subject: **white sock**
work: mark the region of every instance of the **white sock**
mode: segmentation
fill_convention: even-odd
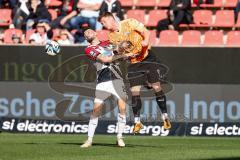
[[[167,113],[163,113],[162,116],[162,118],[163,120],[168,119],[168,114]]]
[[[140,117],[134,117],[134,123],[140,122]]]
[[[118,116],[117,121],[118,119],[117,126],[117,138],[121,138],[122,136],[122,134],[124,130],[126,123],[126,116],[124,115],[118,114]]]
[[[94,137],[95,130],[98,124],[98,117],[91,117],[89,122],[88,129],[88,140],[92,141],[93,135]]]

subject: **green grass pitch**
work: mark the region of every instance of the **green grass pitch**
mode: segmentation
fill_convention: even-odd
[[[191,160],[212,160],[223,159],[240,160],[240,138],[219,138],[187,137],[165,137],[129,136],[125,136],[126,148],[121,148],[115,146],[115,136],[99,135],[95,136],[93,148],[82,149],[79,147],[84,141],[87,135],[68,135],[46,134],[20,134],[0,133],[0,160]]]

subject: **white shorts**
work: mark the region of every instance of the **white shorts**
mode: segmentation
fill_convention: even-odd
[[[105,100],[112,95],[116,97],[118,99],[126,99],[126,95],[127,97],[125,86],[122,80],[118,79],[111,81],[102,82],[96,85],[96,87],[94,103],[103,103],[104,101]]]

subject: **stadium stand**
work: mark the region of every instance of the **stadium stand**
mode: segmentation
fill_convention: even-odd
[[[10,25],[12,22],[11,13],[12,15],[12,10],[10,9],[0,9],[0,26],[5,26],[5,27]]]
[[[171,0],[160,0],[159,2],[158,0],[157,6],[163,8],[164,7],[165,8],[170,6]]]
[[[202,4],[198,7],[196,4],[192,4],[193,24],[181,24],[180,30],[168,30],[160,32],[160,38],[156,38],[156,26],[159,21],[167,18],[167,13],[170,6],[171,0],[119,0],[121,3],[125,14],[124,18],[134,18],[138,20],[146,25],[150,31],[152,37],[150,37],[152,45],[159,45],[184,46],[195,45],[210,46],[215,45],[238,46],[240,47],[240,42],[238,42],[240,31],[236,31],[240,28],[240,15],[236,19],[236,23],[234,17],[234,10],[237,4],[238,0],[214,0],[214,4]],[[35,30],[25,31],[26,30],[9,29],[7,28],[12,28],[12,8],[11,10],[8,5],[1,8],[0,11],[0,31],[4,33],[4,42],[10,44],[11,44],[11,37],[13,33],[21,34],[21,35],[25,36],[25,42],[23,43],[28,43],[29,37]],[[63,1],[57,0],[45,0],[45,4],[48,6],[48,10],[52,17],[52,21],[58,17],[61,5],[62,5]],[[106,40],[108,32],[105,30],[97,31],[98,37],[102,40]],[[74,31],[70,31],[73,35],[78,32]],[[222,32],[218,31],[221,29]]]
[[[30,37],[35,31],[35,29],[30,30],[26,31],[26,35],[25,42],[27,45],[29,43]]]
[[[145,24],[145,11],[143,10],[136,9],[134,10],[128,10],[127,13],[127,18],[133,18],[139,21],[139,22],[143,22],[141,23]]]
[[[121,3],[123,7],[134,7],[134,0],[120,0]]]
[[[200,10],[202,9],[194,11],[193,15],[193,19],[194,23],[189,25],[192,27],[208,27],[212,26],[213,22],[212,20],[212,16],[213,14],[211,10]]]
[[[166,31],[162,31],[160,34],[159,46],[160,45],[164,45],[173,46],[177,46],[179,43],[179,37],[178,39],[179,33],[177,31],[169,30],[164,30]]]
[[[167,17],[167,10],[151,10],[149,13],[149,18],[147,23],[146,24],[147,26],[152,27],[157,26],[158,21],[163,20],[161,19],[166,19]]]
[[[237,4],[238,0],[224,0],[223,3],[223,7],[226,8],[235,8]]]
[[[226,45],[229,46],[240,46],[240,31],[231,31],[227,33],[227,38]]]
[[[47,2],[46,1],[47,6],[52,7],[58,7],[62,5],[62,2],[58,0],[46,0]]]
[[[150,43],[153,45],[157,45],[158,41],[156,34],[156,30],[150,30]]]
[[[136,2],[136,6],[139,7],[155,7],[156,5],[156,0],[137,0]]]
[[[22,30],[18,29],[8,29],[4,31],[4,42],[8,44],[12,44],[13,43],[12,38],[15,34],[16,36],[22,38],[22,34],[23,34]]]
[[[212,30],[210,31],[206,31],[205,34],[204,45],[207,46],[216,46],[225,44],[223,42],[223,33],[220,31],[216,30]]]
[[[216,13],[216,20],[214,24],[215,27],[228,27],[232,28],[234,25],[235,24],[234,19],[234,11],[232,10],[218,10]]]
[[[235,27],[238,28],[240,27],[240,11],[238,14],[237,22],[236,20]]]
[[[127,13],[127,18],[133,18],[145,24],[145,11],[144,10],[140,10],[136,9],[137,10],[128,10]]]
[[[223,0],[214,0],[214,3],[212,4],[201,4],[200,7],[205,8],[219,8],[223,7]]]
[[[194,30],[186,30],[188,31],[184,31],[182,35],[182,42],[181,44],[186,46],[191,45],[201,45],[201,35],[200,31]]]

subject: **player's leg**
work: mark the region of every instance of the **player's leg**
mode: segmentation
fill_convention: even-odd
[[[81,146],[82,148],[86,148],[91,146],[93,141],[93,137],[98,123],[98,118],[101,112],[100,112],[104,102],[104,100],[108,98],[111,94],[108,89],[109,84],[112,84],[109,82],[104,82],[97,84],[96,89],[94,102],[94,106],[92,114],[90,117],[90,119],[88,127],[88,138],[86,142],[82,145]]]
[[[147,78],[145,72],[146,69],[142,68],[144,66],[140,63],[135,63],[137,64],[133,64],[129,65],[128,70],[128,77],[130,84],[130,89],[132,97],[132,109],[134,117],[134,125],[133,132],[134,134],[139,133],[140,129],[144,127],[143,126],[140,120],[140,112],[142,105],[140,96],[140,92],[141,86],[143,86],[146,82]]]
[[[154,82],[156,83],[152,83],[151,85],[155,92],[156,100],[157,103],[160,109],[162,114],[162,118],[164,122],[164,128],[166,129],[170,129],[171,127],[171,125],[167,112],[166,97],[162,89],[160,82]]]
[[[125,144],[123,140],[123,136],[122,136],[126,123],[126,104],[127,96],[125,86],[122,80],[118,79],[117,80],[113,80],[113,83],[109,87],[111,91],[111,92],[117,99],[118,104],[119,112],[117,119],[117,145],[121,147],[125,147]]]
[[[82,146],[81,144],[81,148],[86,148],[91,146],[93,141],[93,139],[97,125],[98,125],[98,118],[100,114],[103,102],[97,102],[95,99],[94,108],[92,114],[90,117],[90,120],[88,126],[88,138]]]
[[[162,118],[164,122],[164,128],[166,129],[170,129],[171,127],[170,121],[168,117],[167,111],[166,98],[165,94],[162,89],[160,81],[161,77],[162,66],[158,61],[156,58],[156,56],[151,51],[149,52],[151,59],[151,61],[146,62],[145,66],[148,68],[147,79],[151,86],[154,90],[155,91],[156,101],[160,109],[162,114]]]
[[[134,134],[139,133],[139,132],[143,126],[140,120],[140,113],[142,105],[140,95],[140,91],[141,87],[139,84],[138,86],[134,86],[130,88],[132,96],[132,109],[134,117],[134,125],[133,132]]]
[[[118,98],[119,113],[117,119],[117,145],[121,147],[125,147],[125,144],[123,140],[123,136],[122,136],[126,123],[126,103],[125,101],[127,100],[119,99]]]

